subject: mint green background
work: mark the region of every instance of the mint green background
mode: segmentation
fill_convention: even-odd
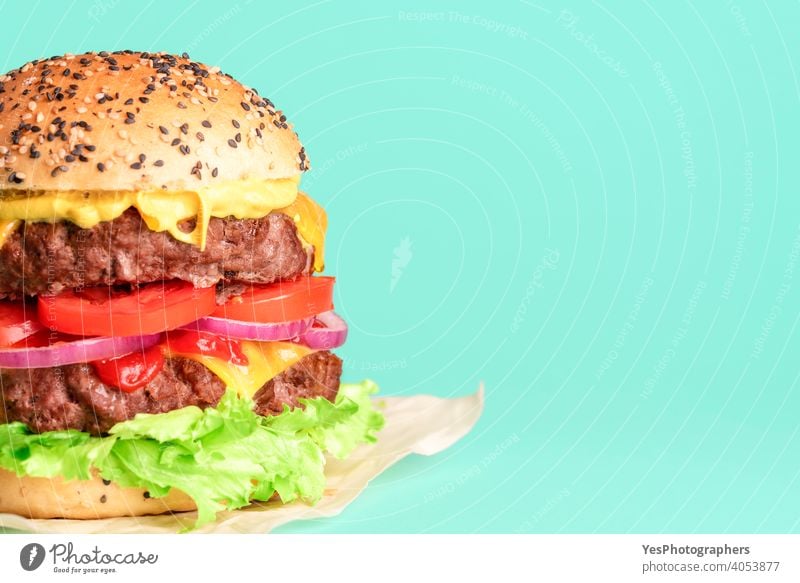
[[[351,339],[343,351],[348,378],[374,377],[387,395],[466,395],[486,381],[486,411],[475,431],[447,452],[431,458],[409,457],[376,480],[339,518],[285,526],[281,532],[793,532],[800,531],[799,337],[800,167],[796,162],[800,134],[797,25],[800,6],[786,2],[446,2],[427,9],[422,2],[236,3],[96,0],[87,2],[0,2],[0,60],[6,70],[34,57],[93,49],[185,50],[257,87],[290,115],[315,164],[304,185],[330,212],[328,271],[338,276],[338,308],[351,324]]]

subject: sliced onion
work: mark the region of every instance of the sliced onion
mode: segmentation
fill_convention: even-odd
[[[0,349],[0,368],[41,368],[80,363],[109,358],[114,358],[137,351],[144,350],[154,345],[159,341],[161,333],[143,336],[115,337],[95,337],[66,342],[58,342],[46,347],[20,348],[8,348]]]
[[[262,341],[274,341],[289,340],[297,338],[310,328],[314,319],[310,318],[282,323],[258,323],[235,320],[219,317],[209,316],[200,319],[193,323],[182,327],[184,329],[210,332],[229,338]]]
[[[347,337],[348,327],[344,320],[331,310],[318,315],[315,320],[315,324],[300,336],[300,342],[314,349],[322,349],[327,350],[341,346],[345,341]],[[322,327],[317,327],[318,323]]]

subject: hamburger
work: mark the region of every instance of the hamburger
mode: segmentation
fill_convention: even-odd
[[[333,311],[334,278],[322,276],[327,219],[324,210],[300,188],[300,177],[311,165],[295,131],[275,104],[217,69],[191,60],[187,55],[122,51],[58,56],[29,63],[0,77],[0,458],[0,510],[37,518],[97,518],[198,510],[198,525],[214,520],[217,512],[271,499],[316,501],[323,495],[325,455],[346,456],[360,443],[372,442],[383,421],[368,397],[377,389],[372,383],[340,384],[342,362],[332,351],[344,342],[348,327]]]

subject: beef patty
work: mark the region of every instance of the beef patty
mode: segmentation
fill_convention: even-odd
[[[208,227],[206,248],[203,252],[196,246],[178,241],[166,232],[152,232],[135,209],[130,209],[112,221],[103,222],[90,229],[83,229],[68,221],[49,223],[27,223],[10,236],[0,250],[0,298],[45,293],[57,293],[68,288],[148,282],[173,279],[189,281],[196,287],[209,287],[223,280],[238,282],[268,283],[291,278],[310,272],[313,261],[313,251],[307,251],[300,240],[293,219],[282,213],[272,213],[260,219],[211,218]],[[194,226],[187,223],[187,231]]]
[[[102,383],[88,363],[49,368],[29,369],[0,369],[0,423],[19,421],[27,424],[32,431],[39,433],[56,430],[75,429],[98,435],[105,433],[116,423],[130,419],[139,413],[161,413],[191,405],[203,408],[216,405],[225,391],[224,383],[203,365],[185,358],[167,359],[161,372],[148,386],[128,394]],[[310,354],[265,384],[255,395],[255,411],[262,416],[280,413],[284,406],[295,407],[300,405],[298,399],[321,396],[333,401],[337,395],[342,366],[341,360],[330,352],[322,351]]]

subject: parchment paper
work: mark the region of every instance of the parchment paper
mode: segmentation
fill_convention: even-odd
[[[366,487],[370,480],[407,455],[414,453],[429,456],[445,450],[467,434],[479,419],[483,408],[483,386],[475,394],[461,398],[445,399],[429,396],[376,398],[376,403],[385,415],[386,423],[376,444],[360,447],[345,460],[330,459],[326,465],[327,487],[324,497],[313,507],[299,502],[286,505],[276,502],[256,504],[241,510],[219,513],[217,521],[192,532],[235,533],[264,533],[290,521],[334,516],[340,513]],[[107,533],[174,533],[192,525],[195,519],[195,513],[180,513],[171,515],[79,521],[75,520],[33,520],[10,514],[0,514],[0,527],[22,532],[74,534]]]

